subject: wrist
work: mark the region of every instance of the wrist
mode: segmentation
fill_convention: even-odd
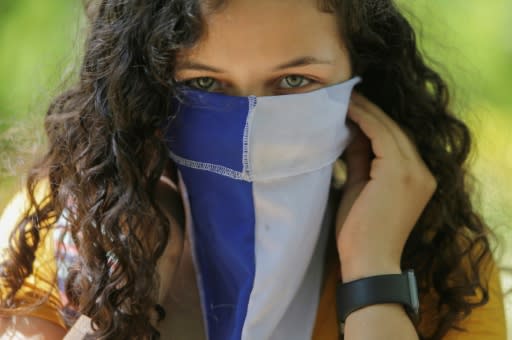
[[[344,261],[340,261],[341,265],[341,274],[342,282],[348,282],[367,277],[388,274],[400,274],[402,271],[399,261],[388,260],[376,257],[371,259],[359,258],[355,261],[351,259],[345,259]]]
[[[344,326],[348,316],[357,311],[365,309],[362,313],[367,316],[375,314],[376,310],[383,310],[383,305],[385,305],[386,314],[394,309],[398,311],[397,307],[390,304],[399,304],[403,306],[411,321],[417,322],[419,315],[419,304],[418,293],[415,275],[413,270],[408,270],[399,274],[386,274],[367,277],[345,283],[337,283],[337,294],[338,320],[340,323],[340,330],[344,333]],[[373,312],[366,307],[380,305],[373,308]],[[383,317],[382,312],[381,313],[379,318]]]

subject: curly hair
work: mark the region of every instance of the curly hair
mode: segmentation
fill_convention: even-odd
[[[166,247],[171,225],[156,202],[155,187],[168,159],[165,142],[157,130],[173,111],[172,98],[178,95],[177,84],[173,77],[177,54],[181,49],[195,46],[204,29],[202,8],[199,0],[144,1],[140,0],[104,0],[89,6],[91,24],[79,77],[76,85],[56,98],[46,113],[45,126],[49,147],[42,159],[30,170],[26,186],[32,205],[11,236],[7,259],[1,264],[0,285],[5,287],[5,297],[1,302],[0,313],[11,313],[19,308],[15,296],[26,278],[33,272],[33,263],[43,230],[53,228],[52,220],[61,215],[71,197],[74,203],[67,224],[80,255],[80,264],[72,268],[67,280],[66,293],[71,304],[80,312],[91,317],[96,326],[94,339],[146,338],[156,332],[150,323],[148,312],[156,302],[155,292],[158,287],[156,263]],[[433,332],[420,335],[421,339],[440,339],[472,310],[488,301],[488,286],[484,266],[492,256],[489,237],[494,235],[471,203],[472,179],[467,163],[472,147],[472,138],[468,127],[450,111],[448,86],[438,73],[428,66],[419,50],[414,29],[392,0],[323,0],[318,3],[321,10],[335,14],[338,18],[340,37],[345,39],[354,72],[365,80],[355,88],[386,112],[410,135],[438,184],[437,190],[419,218],[404,248],[401,267],[415,268],[421,297],[434,294],[438,297],[434,306],[438,315]],[[42,200],[36,200],[36,186],[46,178],[50,184],[49,195]],[[114,271],[108,266],[109,255],[114,255],[119,262]],[[214,11],[225,1],[208,1]],[[468,301],[478,290],[482,293],[480,299]]]

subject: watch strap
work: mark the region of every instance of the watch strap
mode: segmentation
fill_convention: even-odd
[[[363,307],[376,304],[393,303],[398,303],[404,305],[408,311],[416,318],[420,309],[415,276],[413,270],[408,270],[400,274],[389,274],[367,277],[345,283],[339,282],[337,285],[337,292],[336,296],[338,309],[338,318],[341,324],[342,330],[346,319],[349,314]]]

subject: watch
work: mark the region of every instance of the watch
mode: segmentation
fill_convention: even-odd
[[[338,318],[340,325],[340,330],[343,334],[345,320],[349,314],[363,307],[376,304],[391,303],[397,303],[402,304],[413,318],[417,320],[419,313],[419,304],[418,293],[415,275],[413,270],[410,269],[400,274],[389,274],[366,277],[345,283],[339,282],[337,285],[337,291],[336,298],[337,302]]]

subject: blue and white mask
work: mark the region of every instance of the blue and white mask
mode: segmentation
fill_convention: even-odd
[[[346,116],[351,90],[361,79],[356,77],[342,83],[305,93],[275,96],[243,97],[186,89],[175,118],[170,122],[166,137],[171,157],[177,164],[189,222],[187,226],[198,280],[207,337],[212,340],[311,339],[322,281],[322,256],[313,256],[318,247],[332,174],[332,166],[349,142],[350,134],[346,124]]]

